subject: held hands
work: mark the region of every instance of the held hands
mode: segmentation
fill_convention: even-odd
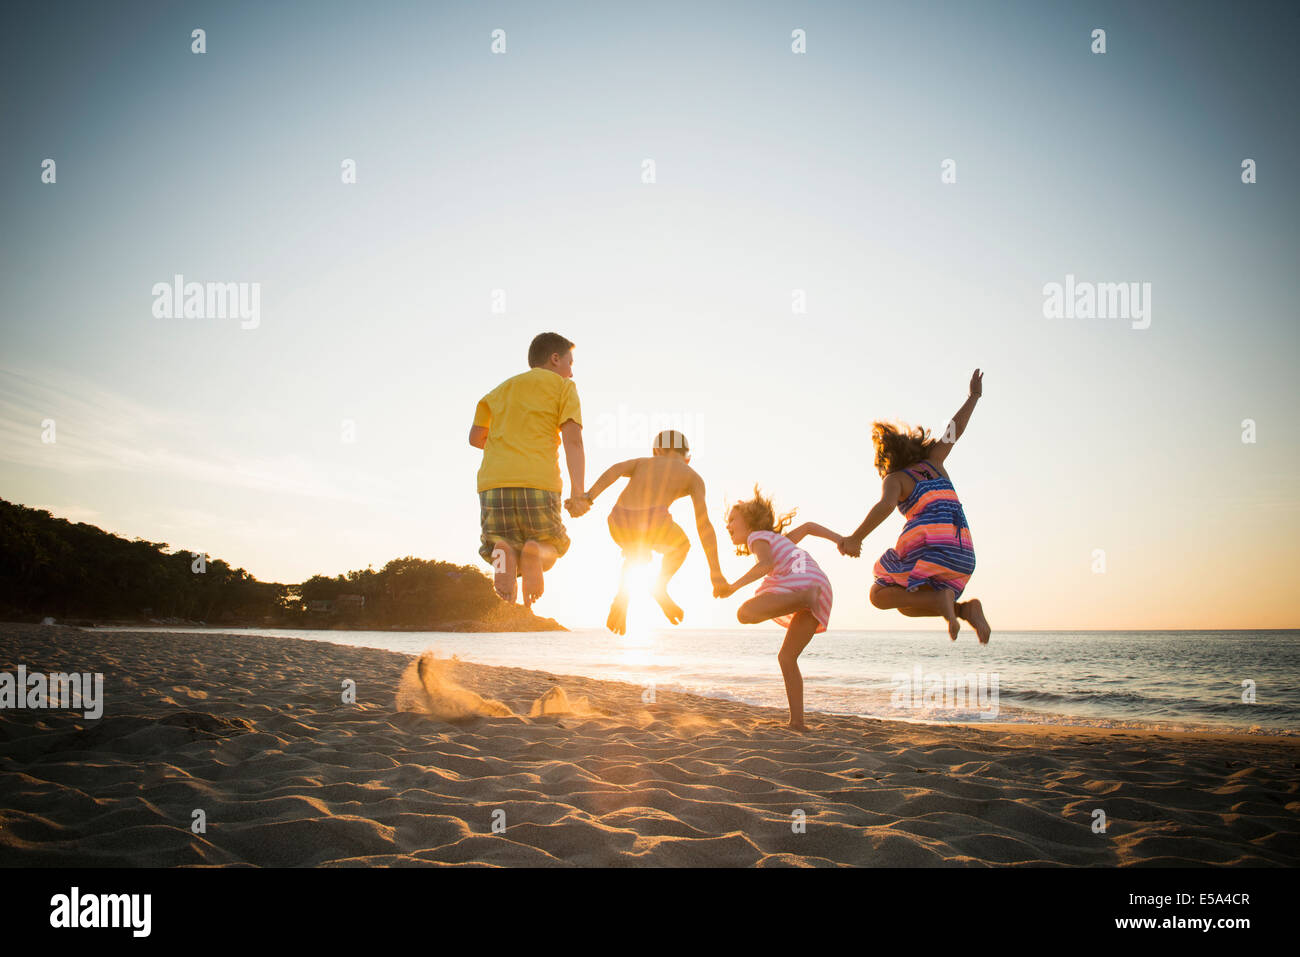
[[[711,575],[713,586],[713,596],[716,598],[725,598],[734,593],[735,588],[728,583],[725,577],[720,574]]]
[[[564,506],[569,513],[571,517],[576,518],[581,516],[587,512],[592,506],[592,499],[584,492],[565,500]]]
[[[851,535],[840,539],[838,546],[840,553],[846,556],[855,558],[860,557],[862,540]]]
[[[970,395],[977,397],[982,396],[982,381],[983,373],[977,368],[974,372],[971,378],[969,387]]]

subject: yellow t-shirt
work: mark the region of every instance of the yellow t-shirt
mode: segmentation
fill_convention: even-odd
[[[475,411],[473,425],[488,427],[489,431],[478,476],[478,491],[502,487],[526,487],[559,492],[563,490],[558,457],[559,431],[564,422],[572,420],[581,426],[580,404],[574,382],[548,369],[534,368],[504,381],[480,400]]]

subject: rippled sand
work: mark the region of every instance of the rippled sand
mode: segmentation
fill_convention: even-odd
[[[105,714],[97,721],[66,710],[0,710],[0,866],[347,865],[473,864],[521,866],[1155,864],[1297,865],[1300,855],[1300,743],[1287,739],[1014,726],[934,727],[810,714],[807,735],[785,730],[785,712],[661,691],[652,704],[631,684],[426,659],[423,676],[409,655],[304,640],[240,635],[82,632],[72,628],[0,624],[0,671],[99,671],[105,675]],[[206,815],[206,833],[191,832],[195,809]],[[341,700],[348,679],[356,684],[356,704]],[[1105,833],[1092,830],[1097,809],[1105,813]]]

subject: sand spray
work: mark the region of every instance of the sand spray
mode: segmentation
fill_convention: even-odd
[[[399,683],[397,698],[397,710],[426,713],[445,721],[454,722],[479,717],[520,717],[501,701],[484,697],[458,683],[452,675],[458,660],[438,656],[434,650],[427,650],[405,668]],[[587,697],[570,698],[562,687],[555,686],[533,702],[527,717],[538,717],[546,715],[592,713]]]

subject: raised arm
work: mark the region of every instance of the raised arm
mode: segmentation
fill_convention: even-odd
[[[587,498],[593,501],[602,492],[620,478],[630,477],[636,465],[636,459],[618,463],[610,467],[600,476],[592,487],[585,493]]]
[[[955,414],[943,433],[930,449],[929,458],[934,464],[941,465],[965,430],[970,417],[978,400],[982,394],[982,372],[977,368],[971,376],[968,398]]]
[[[842,536],[816,523],[804,523],[785,535],[791,542],[796,543],[806,536],[811,535],[824,538],[833,542],[838,546],[845,540]]]
[[[891,514],[898,504],[901,497],[902,487],[901,473],[892,473],[886,476],[882,484],[882,491],[880,499],[871,509],[861,524],[851,535],[844,538],[839,547],[840,553],[854,557],[859,555],[863,539]]]
[[[696,520],[697,531],[709,565],[711,580],[715,587],[715,595],[719,585],[725,584],[725,578],[720,568],[715,530],[708,515],[706,501],[705,484],[697,473],[692,481],[690,493],[693,503]]]

